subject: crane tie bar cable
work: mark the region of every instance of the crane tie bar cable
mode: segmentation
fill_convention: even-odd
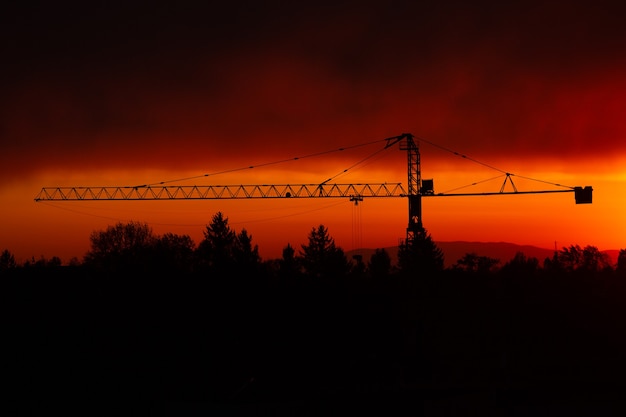
[[[514,174],[506,171],[485,163],[477,160],[466,155],[452,150],[424,139],[415,137],[418,141],[424,142],[430,145],[445,151],[453,154],[462,158],[491,169],[495,170],[504,174],[508,177],[512,176],[516,176],[524,179],[543,183],[559,187],[568,188],[573,190],[575,187],[552,182]],[[459,187],[462,188],[469,186],[469,185],[462,187]]]
[[[163,185],[169,183],[201,178],[251,169],[273,165],[299,160],[316,157],[335,152],[340,152],[346,150],[365,146],[384,141],[384,140],[379,140],[367,142],[346,147],[342,147],[335,149],[323,151],[306,155],[289,158],[243,167],[236,168],[193,176],[157,182],[133,186],[139,188],[157,185]]]

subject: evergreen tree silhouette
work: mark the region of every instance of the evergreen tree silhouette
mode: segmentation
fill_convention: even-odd
[[[400,244],[398,254],[398,267],[403,273],[410,274],[429,274],[442,271],[444,266],[444,257],[443,252],[434,242],[426,229],[422,227],[416,232],[412,241],[406,241]]]
[[[258,246],[252,244],[252,236],[248,234],[246,229],[242,229],[236,236],[234,244],[232,248],[232,254],[234,262],[238,272],[246,276],[254,275],[258,273],[261,265],[261,259],[258,253]]]
[[[211,223],[207,225],[203,233],[204,238],[199,244],[196,250],[197,260],[199,266],[202,270],[214,272],[218,274],[222,274],[233,269],[235,262],[233,250],[236,244],[237,235],[228,223],[228,218],[224,216],[222,212],[217,212],[212,218]]]
[[[301,249],[300,254],[302,258],[302,264],[305,271],[310,277],[316,277],[345,276],[350,268],[350,264],[341,248],[336,246],[334,239],[330,236],[327,228],[320,224],[317,229],[313,227],[308,237],[308,245],[301,245]]]
[[[292,279],[299,275],[301,271],[301,264],[300,259],[296,255],[295,249],[290,245],[292,244],[287,244],[287,246],[283,248],[282,257],[279,261],[279,269],[278,273],[281,280],[285,280]]]
[[[391,265],[392,267],[391,259],[388,252],[384,248],[380,248],[375,250],[374,254],[371,255],[368,265],[368,270],[372,277],[383,277],[387,275],[391,272]]]

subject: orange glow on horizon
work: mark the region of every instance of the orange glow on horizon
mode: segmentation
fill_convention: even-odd
[[[65,264],[73,257],[81,259],[88,249],[90,233],[119,222],[136,221],[147,222],[156,234],[172,233],[189,235],[197,245],[201,240],[206,226],[216,212],[222,211],[235,231],[248,230],[263,259],[279,258],[287,243],[299,250],[313,227],[324,224],[338,245],[346,251],[359,248],[353,247],[356,241],[364,248],[394,247],[405,237],[408,220],[408,202],[402,198],[367,198],[356,207],[350,201],[338,198],[285,199],[156,201],[113,201],[33,202],[34,197],[42,185],[49,186],[51,180],[42,177],[1,189],[0,197],[4,203],[0,215],[11,220],[0,230],[0,242],[22,262],[31,258],[59,256]],[[622,195],[626,180],[624,175],[546,172],[527,176],[554,179],[559,175],[567,185],[591,185],[594,189],[594,202],[590,205],[575,205],[573,193],[458,197],[423,197],[423,224],[435,241],[502,241],[551,249],[556,241],[559,248],[570,244],[593,245],[602,250],[625,248],[626,224],[620,210],[626,203]],[[316,172],[306,169],[298,172],[287,169],[244,170],[227,174],[222,184],[307,183],[320,183],[319,171],[341,173],[334,162],[323,169],[318,162]],[[84,172],[70,176],[63,185],[120,184],[134,184],[136,177],[170,179],[192,177],[195,173],[154,171],[124,172]],[[423,160],[422,166],[429,166],[429,174],[423,178],[434,178],[435,192],[443,192],[473,181],[499,175],[484,168],[437,171],[435,161]],[[363,182],[386,182],[381,177],[394,177],[406,187],[406,159],[402,152],[393,149],[395,155],[381,161],[382,165],[372,164],[364,169]],[[465,192],[499,191],[504,178],[503,177],[458,191]],[[514,183],[521,190],[555,188],[547,184],[537,183],[513,176]],[[361,173],[357,170],[337,178],[336,183],[356,183]],[[393,171],[385,171],[384,166],[392,162]],[[197,184],[210,182],[199,177]],[[507,182],[504,190],[511,191],[511,185]]]

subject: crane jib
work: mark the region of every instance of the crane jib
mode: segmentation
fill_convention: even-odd
[[[406,197],[410,195],[400,183],[381,183],[377,184],[326,184],[322,186],[318,184],[270,185],[220,185],[210,186],[110,187],[43,187],[34,201],[66,201],[89,200],[153,200],[206,199],[239,199],[262,198],[347,198],[351,199],[369,197]],[[576,204],[587,204],[592,203],[592,186],[553,190],[511,191],[468,193],[418,193],[413,195],[424,197],[492,196],[498,195],[555,193],[574,192]]]
[[[223,185],[187,186],[97,187],[46,187],[42,189],[34,201],[65,201],[88,200],[163,200],[186,199],[239,199],[262,198],[313,198],[326,197],[349,198],[354,196],[367,197],[400,197],[408,195],[401,183],[378,183],[376,184],[293,184],[275,185]]]

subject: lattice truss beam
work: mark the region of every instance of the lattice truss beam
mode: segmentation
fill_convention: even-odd
[[[288,198],[304,198],[333,197],[340,198],[363,197],[405,197],[407,193],[401,183],[377,183],[373,184],[299,184],[267,185],[243,185],[169,186],[145,186],[61,187],[43,187],[34,201],[101,200],[172,200],[176,199],[189,200],[216,199]]]

